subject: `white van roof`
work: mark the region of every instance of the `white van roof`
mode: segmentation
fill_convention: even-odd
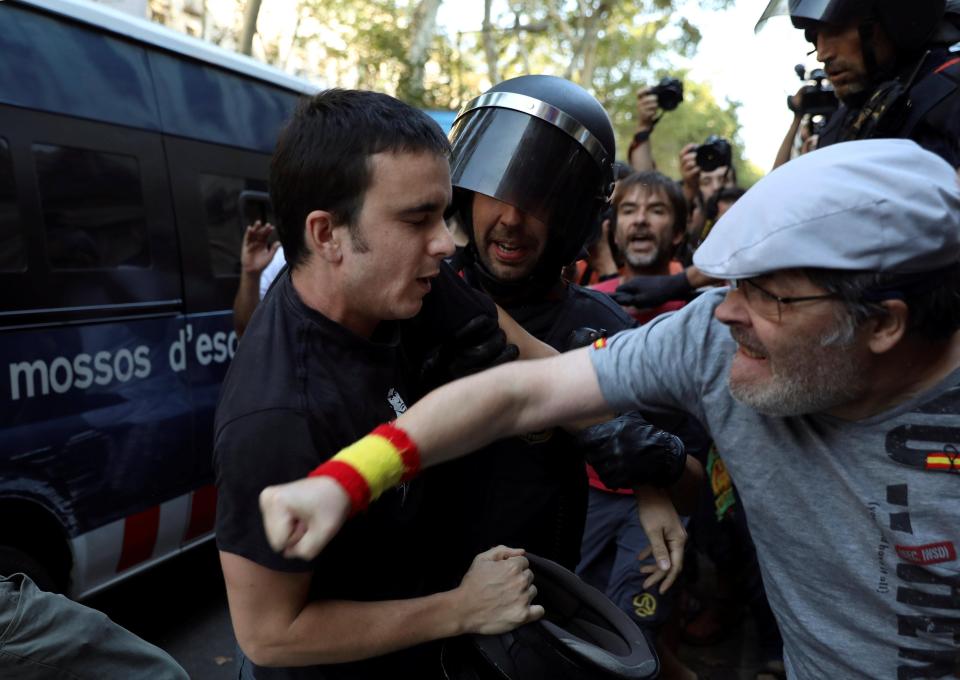
[[[84,0],[17,0],[17,2],[71,18],[123,37],[151,45],[238,73],[304,94],[313,94],[321,90],[320,86],[288,74],[245,55],[238,54],[193,37],[174,31],[156,23],[123,12],[101,4]]]

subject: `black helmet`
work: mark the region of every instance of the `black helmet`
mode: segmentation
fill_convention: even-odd
[[[474,635],[449,640],[443,645],[442,664],[447,680],[640,680],[655,677],[659,669],[659,663],[644,635],[628,616],[601,593],[558,564],[527,553],[538,594],[535,601],[545,606],[545,618],[505,634],[492,636]]]
[[[473,233],[468,206],[460,204],[471,200],[471,195],[463,192],[478,192],[509,204],[541,220],[550,227],[550,238],[534,276],[556,279],[562,266],[576,258],[611,190],[615,143],[613,127],[607,114],[598,101],[581,87],[563,78],[541,75],[528,75],[501,82],[467,104],[458,114],[450,134],[452,148],[450,162],[456,207],[467,223],[465,227],[472,241]]]
[[[908,55],[916,52],[934,36],[945,14],[945,0],[916,0],[909,2],[902,0],[772,0],[755,26],[758,31],[771,16],[789,14],[795,27],[803,29],[810,28],[816,23],[843,24],[855,19],[876,19],[893,42],[899,55]]]

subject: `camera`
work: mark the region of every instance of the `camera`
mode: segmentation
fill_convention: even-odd
[[[680,80],[672,77],[664,77],[658,85],[650,89],[650,94],[656,95],[658,99],[658,106],[665,111],[671,111],[676,109],[683,100],[683,85]]]
[[[801,89],[799,106],[794,105],[792,98],[788,96],[788,106],[794,113],[828,117],[839,107],[839,101],[836,96],[833,87],[827,83],[827,75],[823,69],[815,69],[807,73],[803,64],[798,64],[795,68],[795,72],[802,81],[813,81],[813,83]]]
[[[713,171],[724,166],[730,166],[732,163],[732,148],[730,143],[725,139],[715,135],[710,135],[704,143],[696,148],[696,162],[701,171],[708,172]]]

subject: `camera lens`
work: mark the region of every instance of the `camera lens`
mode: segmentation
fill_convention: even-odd
[[[732,161],[732,149],[728,141],[722,138],[715,136],[711,136],[701,145],[696,150],[696,162],[701,171],[710,172],[724,166],[729,166]]]
[[[658,85],[651,89],[651,93],[656,94],[658,98],[658,106],[665,111],[671,111],[676,109],[683,100],[683,85],[681,81],[675,78],[667,77],[662,79]]]

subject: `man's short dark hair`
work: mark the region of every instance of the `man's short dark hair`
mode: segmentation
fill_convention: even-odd
[[[665,195],[673,210],[674,218],[674,233],[685,233],[687,221],[687,205],[681,187],[673,180],[658,171],[644,171],[631,174],[617,183],[611,201],[615,214],[626,193],[636,186],[644,186],[650,191],[660,191]]]
[[[884,299],[902,299],[907,305],[909,311],[908,330],[929,341],[943,341],[949,339],[960,327],[960,263],[937,271],[920,274],[884,274],[872,272],[856,272],[827,269],[809,269],[805,270],[811,281],[829,293],[837,295],[844,304],[851,331],[868,319],[886,316],[887,310],[881,304]]]
[[[428,152],[443,155],[449,154],[449,142],[438,125],[425,113],[385,94],[358,90],[330,89],[301,101],[292,117],[281,132],[271,161],[270,192],[277,223],[278,234],[288,263],[294,268],[305,260],[304,229],[306,217],[311,211],[320,209],[332,212],[337,224],[347,224],[356,243],[358,238],[354,228],[372,177],[370,157],[381,152],[410,153]]]

